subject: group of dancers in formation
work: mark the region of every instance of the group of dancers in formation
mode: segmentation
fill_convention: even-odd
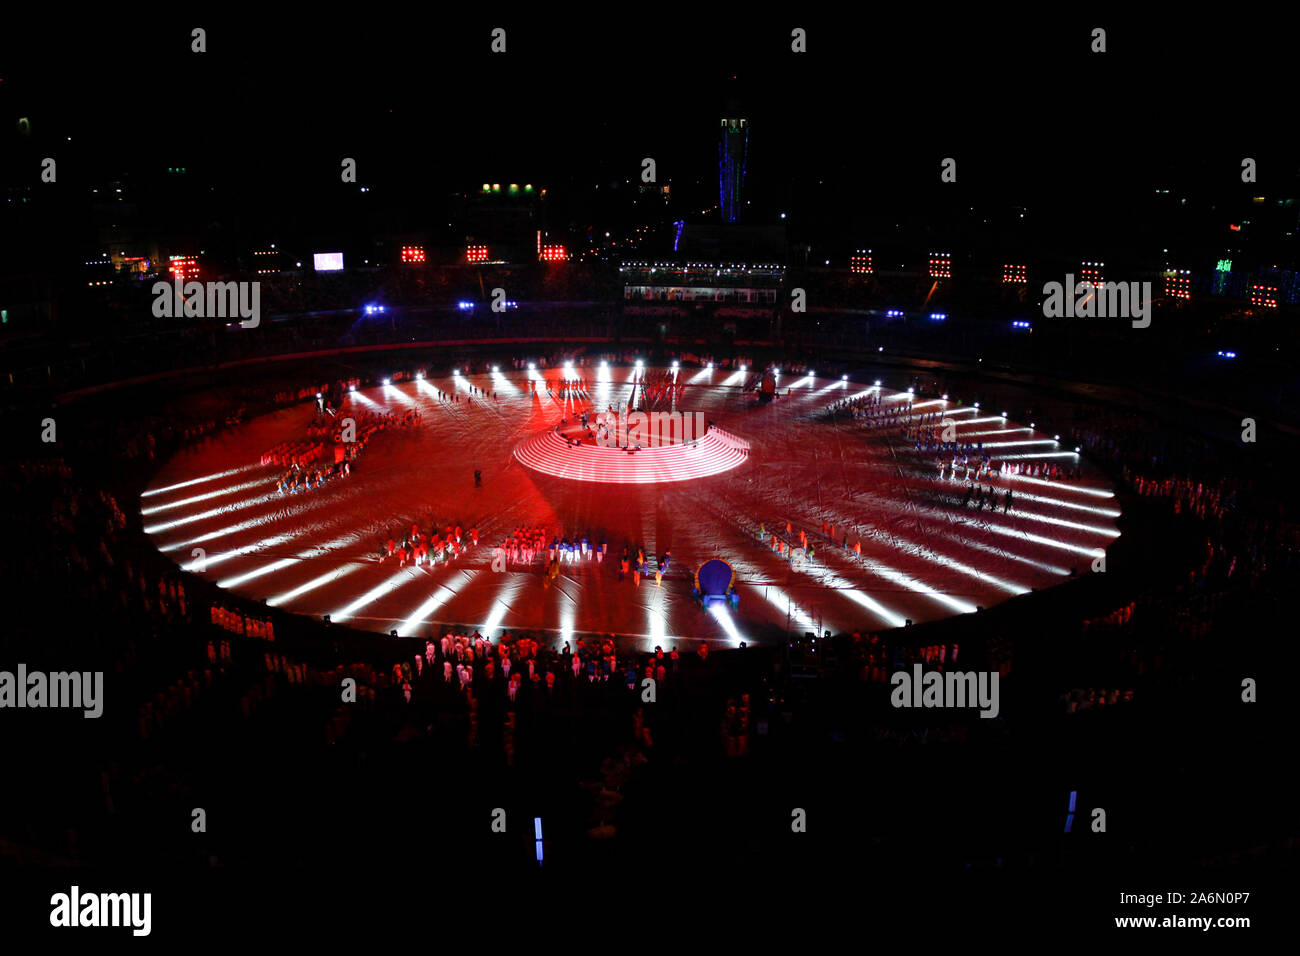
[[[456,560],[462,552],[479,543],[476,529],[471,528],[465,533],[459,525],[446,525],[440,533],[431,526],[428,532],[423,531],[418,523],[413,523],[409,531],[404,531],[400,544],[393,536],[379,543],[377,550],[377,559],[382,562],[395,556],[399,561],[399,567],[404,567],[408,562],[414,566],[431,565],[440,561],[444,562]]]
[[[575,535],[571,540],[567,535],[563,537],[554,536],[548,546],[546,539],[546,529],[539,527],[519,527],[498,546],[504,551],[504,557],[509,564],[533,564],[538,556],[547,556],[548,566],[563,562],[570,563],[587,560],[593,556],[598,563],[602,560],[608,545],[603,540],[598,547],[585,535]]]
[[[638,547],[636,551],[635,563],[631,558],[631,546],[624,546],[620,563],[619,582],[624,581],[630,571],[633,576],[635,585],[639,587],[642,576],[649,577],[654,576],[656,586],[661,586],[663,577],[668,571],[671,561],[671,551],[667,551],[656,560],[647,560],[644,547]]]
[[[793,542],[795,534],[789,521],[786,525],[786,535],[791,536],[791,540],[785,540],[779,534],[774,532],[769,535],[764,522],[760,522],[758,534],[759,539],[768,544],[774,552],[793,561],[796,548]],[[815,558],[815,545],[809,541],[807,534],[802,528],[797,534],[799,543],[798,547],[803,549],[805,561],[812,563]],[[823,535],[831,536],[833,541],[833,528],[823,521],[822,528]],[[857,548],[860,555],[860,541]],[[847,536],[844,544],[847,548]]]
[[[530,566],[540,559],[545,562],[544,585],[548,587],[559,575],[561,567],[566,564],[580,564],[591,559],[600,565],[608,550],[608,542],[603,537],[599,543],[587,535],[555,536],[547,543],[545,529],[537,527],[520,527],[498,546],[507,564],[521,564]],[[656,560],[647,560],[644,549],[638,547],[634,563],[630,546],[625,546],[620,561],[619,580],[624,581],[631,572],[638,587],[642,576],[653,576],[657,584],[661,584],[663,575],[667,573],[671,560],[671,552],[667,551]]]
[[[608,542],[602,538],[598,544],[589,535],[553,536],[548,543],[545,528],[519,526],[499,543],[493,558],[502,558],[507,565],[533,566],[539,559],[545,562],[544,584],[548,585],[558,577],[562,564],[578,564],[592,559],[599,565],[608,551]],[[436,563],[453,561],[470,548],[478,546],[479,540],[476,528],[464,530],[458,525],[446,525],[440,531],[432,527],[425,532],[418,523],[413,523],[400,539],[392,537],[378,543],[375,557],[381,562],[395,557],[401,566],[430,566]],[[625,546],[620,561],[619,580],[623,582],[630,573],[639,587],[642,576],[653,577],[659,585],[671,565],[671,550],[656,558],[647,559],[644,548],[636,548],[634,560],[632,546]]]
[[[773,551],[792,561],[796,556],[796,551],[802,548],[804,560],[810,564],[815,562],[816,544],[803,529],[794,533],[791,521],[786,523],[784,538],[779,532],[779,528],[769,534],[763,521],[759,523],[758,538],[769,544]],[[859,556],[863,553],[860,538],[850,549],[848,533],[843,534],[842,539],[838,536],[837,526],[824,520],[821,524],[821,535],[829,541],[831,546],[838,546]],[[797,538],[798,544],[794,543]]]
[[[997,511],[997,490],[990,485],[986,488],[972,482],[967,489],[961,505],[964,508],[974,500],[975,510],[980,511],[987,507],[992,511]],[[1013,495],[1009,488],[1004,492],[1003,503],[1003,509],[1005,513],[1009,513],[1012,507]]]
[[[1081,475],[1081,463],[1077,458],[1070,464],[1063,465],[1055,462],[1007,460],[996,461],[984,453],[984,442],[944,441],[944,432],[953,425],[943,411],[928,412],[918,416],[912,415],[913,403],[911,399],[894,408],[884,407],[878,390],[861,396],[843,399],[827,407],[833,417],[838,411],[847,410],[857,419],[873,425],[899,426],[905,439],[912,439],[916,453],[936,455],[935,465],[941,480],[966,481],[994,480],[999,476],[1023,475],[1051,480],[1078,479]]]
[[[288,465],[277,481],[277,490],[281,495],[320,490],[328,480],[350,476],[354,462],[372,436],[388,427],[412,427],[420,424],[423,415],[413,407],[402,414],[363,412],[339,421],[314,423],[308,427],[309,438],[304,441],[283,442],[262,454],[262,464]]]
[[[833,417],[837,417],[840,412],[848,412],[853,419],[873,425],[891,426],[908,423],[912,420],[913,399],[909,396],[903,403],[887,406],[882,401],[882,393],[878,388],[865,394],[850,398],[844,398],[827,406],[828,413]]]
[[[490,399],[494,401],[499,400],[496,390],[489,391],[473,385],[467,385],[466,388],[469,394],[465,397],[465,401],[472,406],[473,396],[477,395],[482,400]],[[447,404],[459,403],[462,399],[458,393],[448,393],[434,387],[435,395],[440,403]]]
[[[277,491],[281,494],[295,494],[323,488],[326,481],[331,479],[350,476],[351,464],[347,459],[330,465],[311,468],[303,467],[295,463],[277,480]]]
[[[580,378],[568,379],[547,379],[543,380],[530,379],[526,383],[526,390],[531,394],[539,395],[544,390],[550,397],[567,398],[583,398],[589,393],[589,384],[587,379]]]
[[[1063,466],[1057,463],[1009,461],[992,460],[987,456],[954,455],[937,458],[935,463],[941,480],[966,481],[995,480],[999,477],[1024,475],[1052,480],[1076,479],[1080,477],[1080,466],[1077,462],[1069,466]]]
[[[593,555],[597,563],[602,563],[608,548],[607,541],[602,539],[598,547],[590,544],[586,537],[573,539],[553,539],[544,581],[547,586],[558,577],[561,564],[565,562],[580,562]],[[671,552],[667,551],[656,559],[647,560],[644,548],[636,548],[635,562],[631,555],[632,547],[624,546],[619,567],[619,582],[625,581],[630,572],[639,587],[642,577],[654,577],[656,585],[661,585],[663,577],[667,572],[671,562]]]

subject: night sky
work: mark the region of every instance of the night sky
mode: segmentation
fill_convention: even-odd
[[[1250,195],[1295,195],[1300,164],[1288,143],[1293,125],[1283,31],[1168,16],[1148,23],[1124,13],[949,15],[925,9],[894,19],[873,15],[706,18],[632,7],[591,16],[465,18],[438,11],[287,20],[187,14],[135,22],[126,17],[68,23],[62,37],[47,30],[14,31],[7,37],[0,97],[5,147],[0,174],[9,193],[39,184],[40,157],[57,157],[61,196],[36,196],[39,207],[4,232],[9,262],[37,255],[30,239],[76,257],[84,250],[85,188],[124,177],[143,201],[171,166],[186,166],[188,196],[163,202],[196,226],[215,220],[253,245],[293,231],[305,238],[355,222],[416,231],[446,219],[449,194],[487,181],[532,182],[549,187],[554,228],[629,222],[612,188],[639,175],[641,158],[656,158],[660,182],[671,182],[682,211],[717,203],[716,124],[731,102],[751,121],[748,221],[771,224],[785,211],[792,238],[873,241],[893,227],[961,242],[985,239],[1076,253],[1161,242],[1170,231],[1212,254],[1228,223]],[[372,188],[365,216],[337,172],[343,156],[357,158],[360,182]],[[1191,203],[1173,219],[1160,219],[1157,187]],[[1241,157],[1259,160],[1259,183],[1240,183]],[[205,25],[209,52],[191,54],[189,30]],[[1106,26],[1108,53],[1090,54],[1090,30]],[[808,30],[808,54],[790,53],[792,27]],[[958,183],[940,183],[939,161],[958,159]],[[489,52],[491,28],[507,29],[507,54]],[[18,116],[31,119],[30,136],[17,132]]]

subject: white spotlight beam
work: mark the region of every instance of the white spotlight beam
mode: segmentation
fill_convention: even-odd
[[[140,497],[149,497],[207,482],[231,476],[260,467],[260,464],[250,464],[244,466],[185,481],[160,488],[147,490]]]

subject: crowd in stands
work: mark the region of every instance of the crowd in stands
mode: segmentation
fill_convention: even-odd
[[[244,614],[239,611],[227,608],[218,603],[213,603],[210,613],[211,623],[225,631],[238,635],[273,642],[275,638],[273,622],[268,618]],[[210,661],[215,661],[215,654],[211,640],[208,645],[208,657]]]
[[[176,447],[201,445],[217,437],[223,430],[241,424],[247,410],[240,406],[218,417],[209,417],[201,414],[168,416],[148,415],[137,417],[104,415],[93,428],[87,428],[77,433],[76,440],[80,448],[132,462],[139,460],[151,462]]]
[[[1115,707],[1119,704],[1133,702],[1135,691],[1131,688],[1123,690],[1117,689],[1075,688],[1060,697],[1060,703],[1065,713],[1072,714]]]

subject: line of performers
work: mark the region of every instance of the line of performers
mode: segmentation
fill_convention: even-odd
[[[378,545],[376,557],[381,562],[396,556],[400,567],[410,563],[416,566],[431,565],[439,561],[452,561],[459,557],[462,552],[479,543],[476,529],[472,528],[463,534],[461,526],[446,526],[441,533],[431,529],[427,533],[422,531],[418,523],[414,523],[409,531],[404,533],[400,543],[391,537]]]

